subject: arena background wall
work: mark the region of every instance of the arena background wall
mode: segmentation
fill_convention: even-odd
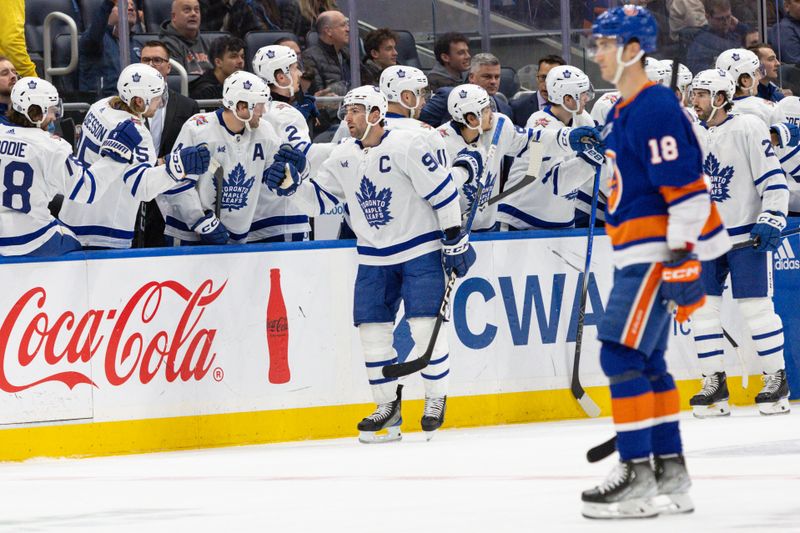
[[[356,423],[373,409],[357,333],[351,322],[356,253],[351,240],[307,243],[95,252],[54,260],[5,259],[0,270],[0,460],[21,460],[39,456],[87,456],[354,436]],[[446,428],[578,418],[585,416],[569,393],[586,230],[551,232],[521,232],[474,236],[479,259],[469,276],[457,283],[448,333],[452,366]],[[610,415],[610,400],[599,364],[596,325],[610,289],[612,270],[608,238],[600,234],[594,247],[581,370],[582,381],[605,415]],[[777,308],[783,318],[791,386],[800,392],[797,369],[800,356],[797,297],[800,292],[800,237],[792,237],[775,256]],[[753,345],[732,301],[727,298],[722,320],[738,349],[726,345],[726,361],[733,404],[751,403],[760,386]],[[266,328],[271,272],[279,269],[287,321],[290,380],[282,384],[270,383]],[[683,408],[699,386],[690,324],[673,324],[667,361],[679,382]],[[418,375],[404,380],[404,431],[418,431],[424,391]],[[394,343],[402,359],[413,350],[406,323],[398,321]],[[749,376],[749,388],[742,389],[742,370]]]

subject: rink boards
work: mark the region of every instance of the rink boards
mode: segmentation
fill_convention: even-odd
[[[355,424],[373,409],[356,329],[352,325],[352,294],[357,262],[352,241],[323,242],[96,253],[55,261],[7,261],[0,266],[0,432],[0,461],[41,456],[98,455],[348,436],[356,434]],[[446,426],[459,427],[584,417],[569,391],[585,244],[584,230],[552,232],[524,232],[475,236],[478,260],[468,276],[456,285],[448,334],[452,365]],[[606,416],[611,411],[605,380],[599,366],[596,327],[610,289],[612,271],[608,238],[601,234],[595,242],[581,362],[581,379]],[[752,375],[747,392],[741,388],[742,369],[753,375],[755,351],[733,305],[726,305],[722,322],[739,349],[726,345],[726,363],[733,403],[751,403],[761,381]],[[280,330],[288,332],[289,382],[271,384],[266,330],[271,270],[278,269],[287,314]],[[674,323],[667,358],[681,389],[684,407],[698,386],[691,326]],[[800,262],[791,260],[800,250],[799,241],[791,240],[774,259],[777,287],[790,287],[778,301],[790,355],[798,333],[782,308],[793,310]],[[419,376],[405,379],[404,429],[418,431],[423,393]],[[412,349],[407,327],[399,319],[394,342],[401,359]],[[796,375],[793,357],[789,374]]]

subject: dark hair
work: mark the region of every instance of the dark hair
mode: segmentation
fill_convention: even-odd
[[[379,50],[383,43],[389,40],[394,40],[396,44],[398,39],[396,33],[390,29],[386,28],[378,28],[371,31],[364,36],[364,46],[367,59],[372,59],[371,52]]]
[[[770,44],[762,42],[760,42],[750,46],[746,49],[753,52],[757,55],[759,55],[759,50],[764,48],[768,48],[774,52],[775,52],[775,49]]]
[[[543,63],[550,64],[554,64],[560,66],[566,65],[566,62],[563,57],[555,54],[551,54],[542,57],[539,59],[537,64],[540,69],[542,64]]]
[[[283,45],[283,43],[289,42],[293,42],[299,45],[299,42],[297,38],[293,37],[286,36],[278,39],[272,44],[277,45]]]
[[[730,0],[703,0],[704,9],[707,14],[713,14],[717,10],[731,9],[731,5]]]
[[[223,59],[225,53],[230,52],[237,53],[241,50],[245,49],[245,43],[241,38],[230,36],[225,36],[215,39],[211,44],[209,54],[212,65],[216,59]]]
[[[441,64],[444,65],[441,58],[442,54],[449,54],[451,44],[465,42],[469,47],[469,42],[463,34],[455,32],[447,32],[436,39],[434,46],[434,52],[436,60]]]
[[[38,126],[29,120],[24,114],[17,111],[10,106],[9,106],[6,117],[10,123],[17,126],[29,128],[34,128]],[[36,105],[31,105],[27,112],[34,117],[41,116],[42,112],[40,107]]]
[[[171,56],[169,49],[166,44],[162,41],[158,40],[150,40],[145,42],[142,48],[149,47],[162,47],[166,52],[168,60]]]

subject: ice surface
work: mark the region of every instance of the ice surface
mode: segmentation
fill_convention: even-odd
[[[800,424],[798,415],[762,417],[753,409],[734,408],[732,418],[697,421],[684,412],[682,425],[697,512],[689,515],[620,522],[591,521],[580,517],[580,492],[600,481],[612,467],[612,458],[592,466],[584,461],[585,450],[611,436],[610,419],[572,421],[441,431],[427,444],[422,433],[406,433],[402,442],[379,445],[361,445],[354,438],[324,441],[88,459],[44,460],[0,464],[0,531],[160,532],[241,531],[288,532],[467,532],[636,531],[681,533],[695,531],[800,531]]]

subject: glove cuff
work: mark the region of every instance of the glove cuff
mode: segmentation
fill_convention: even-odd
[[[185,174],[182,163],[180,152],[176,151],[167,154],[166,161],[166,170],[168,175],[175,181],[181,181]]]
[[[207,235],[213,232],[220,224],[220,220],[213,214],[209,213],[209,214],[205,216],[196,222],[191,228],[192,231],[201,235]]]
[[[119,162],[128,163],[133,162],[133,150],[125,144],[110,138],[107,138],[101,145],[100,155],[112,157],[114,159]]]
[[[770,128],[771,132],[773,132],[778,136],[779,140],[779,144],[782,148],[788,146],[791,140],[791,134],[790,130],[786,124],[780,123],[775,123]]]

